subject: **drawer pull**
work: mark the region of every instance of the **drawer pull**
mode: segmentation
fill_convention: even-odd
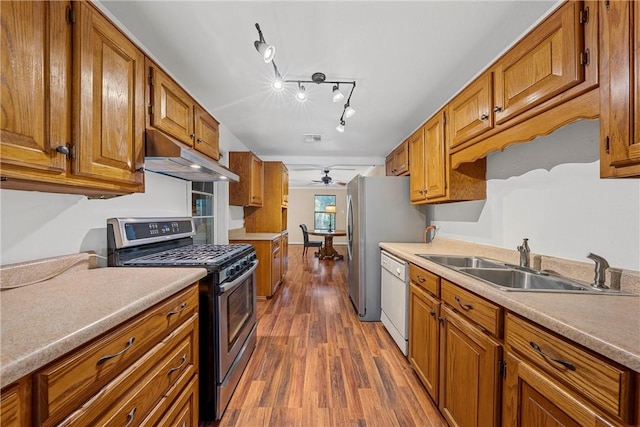
[[[129,427],[132,423],[134,418],[137,407],[134,407],[127,416],[127,422],[125,425],[125,427]]]
[[[426,279],[419,275],[417,275],[418,280],[420,283],[424,283]]]
[[[187,307],[187,303],[185,302],[186,303],[182,303],[179,309],[171,311],[167,313],[166,317],[170,317],[174,315],[178,314],[183,311]]]
[[[435,318],[436,312],[432,310],[431,312],[430,310],[430,315]]]
[[[185,353],[182,357],[181,362],[177,367],[172,368],[168,371],[168,375],[170,375],[174,372],[182,368],[185,363],[186,363],[187,359],[186,355]]]
[[[135,337],[131,337],[127,342],[127,343],[124,348],[120,351],[114,354],[101,357],[97,362],[96,365],[99,366],[107,361],[120,355],[127,351],[133,344],[135,340]]]
[[[560,359],[557,359],[550,356],[543,352],[539,346],[534,342],[530,340],[530,344],[533,349],[542,356],[544,357],[544,358],[562,365],[566,368],[570,370],[575,371],[576,369],[574,365],[568,361]]]
[[[460,298],[456,296],[454,298],[457,303],[464,309],[467,310],[471,310],[473,309],[473,305],[471,304],[462,304]]]

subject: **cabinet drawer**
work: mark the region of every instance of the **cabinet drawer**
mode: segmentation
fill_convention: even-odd
[[[51,417],[58,419],[63,416],[63,412],[72,410],[139,358],[143,354],[160,341],[160,339],[185,320],[197,312],[198,306],[197,286],[192,286],[141,314],[125,325],[111,332],[80,350],[65,357],[35,374],[36,405],[35,412],[39,424]]]
[[[142,422],[141,427],[161,426],[198,427],[198,378],[197,374],[184,389],[168,410],[167,406],[173,401],[165,398],[158,404],[153,413]],[[164,412],[162,419],[158,422],[154,421],[158,418],[153,416],[156,412],[161,414]]]
[[[67,426],[107,425],[112,424],[125,425],[129,419],[141,420],[176,382],[186,383],[196,370],[198,359],[198,315],[194,316],[174,331],[148,352],[134,364],[106,386],[77,411],[59,425]]]
[[[440,296],[440,277],[423,269],[412,264],[409,264],[410,272],[410,281],[414,283],[418,286],[431,293],[436,296]]]
[[[458,312],[469,319],[488,332],[498,337],[502,337],[502,307],[494,304],[443,279],[441,284],[442,300],[453,308]]]
[[[618,367],[608,360],[596,356],[570,342],[544,331],[539,327],[508,313],[506,317],[506,335],[505,342],[515,351],[533,362],[535,366],[543,370],[553,377],[571,386],[602,408],[624,419],[629,419],[631,407],[630,399],[631,395],[631,379],[632,373],[627,369]]]

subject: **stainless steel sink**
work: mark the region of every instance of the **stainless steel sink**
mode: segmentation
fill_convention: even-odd
[[[510,268],[509,266],[501,262],[478,257],[468,256],[444,255],[435,255],[417,254],[421,257],[448,267],[459,268]]]
[[[587,285],[582,285],[567,279],[554,276],[551,276],[518,270],[514,268],[510,269],[493,269],[471,268],[460,268],[459,271],[487,281],[495,285],[512,290],[535,290],[558,291],[568,291],[587,292],[591,290]]]
[[[421,257],[481,280],[502,290],[507,291],[548,292],[621,295],[635,296],[634,294],[626,293],[613,289],[601,289],[564,277],[535,270],[480,257],[468,256],[416,254]]]

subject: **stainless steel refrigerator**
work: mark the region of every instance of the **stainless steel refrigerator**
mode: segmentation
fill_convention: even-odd
[[[347,188],[347,230],[349,295],[362,321],[379,321],[381,317],[381,253],[379,242],[422,242],[424,229],[427,224],[425,205],[411,205],[409,199],[409,177],[392,177],[388,176],[366,177],[358,175],[349,182]]]

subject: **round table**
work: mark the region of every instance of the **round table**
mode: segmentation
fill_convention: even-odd
[[[342,260],[343,256],[336,251],[333,246],[333,236],[346,236],[346,230],[309,230],[308,233],[309,235],[320,236],[324,236],[325,241],[324,245],[318,253],[319,259],[329,258]]]

